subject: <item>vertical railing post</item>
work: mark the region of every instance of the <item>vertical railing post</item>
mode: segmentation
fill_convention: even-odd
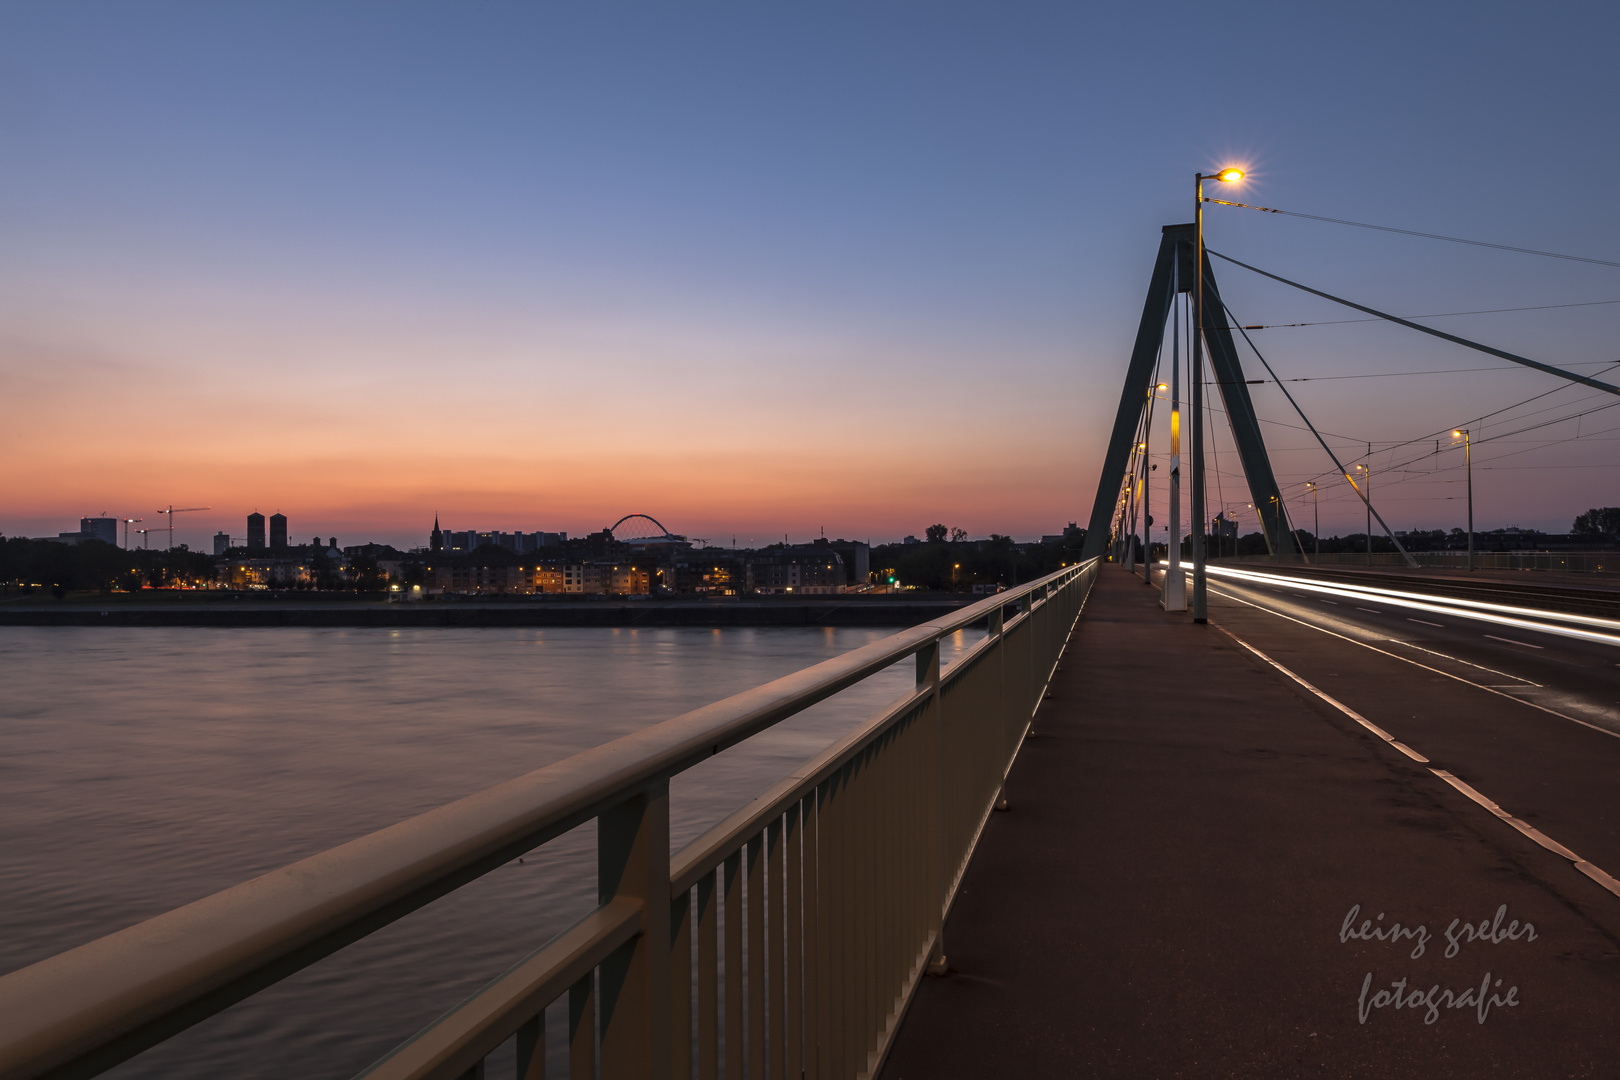
[[[599,900],[603,905],[626,897],[640,902],[642,909],[640,933],[608,957],[600,966],[600,1067],[603,1080],[626,1078],[667,1080],[671,1064],[669,988],[670,902],[668,784],[661,782],[602,813],[598,819],[598,860]]]
[[[1033,597],[1033,589],[1020,597],[1019,604],[1020,615],[1024,616],[1022,627],[1024,669],[1014,674],[1019,684],[1016,696],[1022,711],[1018,719],[1018,729],[1021,734],[1027,730],[1029,734],[1033,734],[1033,717],[1038,700],[1034,696],[1034,672],[1038,662],[1036,658],[1036,640]]]
[[[932,747],[929,779],[930,799],[929,832],[927,845],[929,862],[929,929],[934,941],[928,965],[928,973],[942,976],[947,968],[943,942],[943,913],[945,898],[945,854],[944,850],[945,794],[943,762],[946,755],[940,693],[940,643],[936,637],[916,653],[916,685],[919,690],[927,689],[930,695],[925,709]]]
[[[1003,811],[1008,810],[1005,776],[1017,746],[1017,737],[1008,715],[1006,684],[1006,654],[1003,637],[1004,629],[1004,608],[998,607],[989,615],[987,633],[995,659],[988,661],[995,664],[995,685],[992,695],[995,725],[1002,735],[1003,753],[1000,765],[1004,777],[994,805],[996,810]]]

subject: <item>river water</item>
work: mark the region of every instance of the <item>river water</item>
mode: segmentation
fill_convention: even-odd
[[[143,629],[0,628],[0,972],[10,971],[417,813],[885,636],[893,631],[861,629]],[[594,825],[560,838],[113,1070],[115,1077],[349,1077],[586,912],[594,899]],[[676,849],[911,686],[909,660],[676,778],[671,790],[672,840]],[[972,643],[961,633],[944,643],[947,662]],[[549,1019],[554,1057],[561,1053],[559,1009]]]

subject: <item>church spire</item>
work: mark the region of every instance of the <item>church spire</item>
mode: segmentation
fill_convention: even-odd
[[[430,550],[436,552],[442,550],[443,546],[443,536],[436,512],[434,526],[430,540]]]

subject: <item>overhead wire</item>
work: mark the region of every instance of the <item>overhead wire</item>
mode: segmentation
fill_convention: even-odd
[[[1476,310],[1420,315],[1410,315],[1402,317],[1408,319],[1425,319],[1468,315],[1543,310],[1620,304],[1620,300],[1597,301]],[[1247,330],[1255,330],[1378,322],[1383,320],[1375,318],[1332,320],[1279,324],[1260,324],[1243,326]]]
[[[1206,197],[1202,201],[1221,205],[1254,210],[1277,215],[1281,215],[1449,242],[1584,263],[1620,268],[1619,262],[1489,242],[1334,218]]]
[[[1541,305],[1412,316],[1404,319],[1381,312],[1308,287],[1248,265],[1214,251],[1208,251],[1226,261],[1299,289],[1367,313],[1376,318],[1366,319],[1326,321],[1315,323],[1241,325],[1227,307],[1226,314],[1238,327],[1249,347],[1272,377],[1271,381],[1281,389],[1319,443],[1349,480],[1349,477],[1321,434],[1304,414],[1260,352],[1245,332],[1249,329],[1260,329],[1342,324],[1369,321],[1387,321],[1506,359],[1513,363],[1558,375],[1572,383],[1581,384],[1613,394],[1620,395],[1620,388],[1584,376],[1414,323],[1410,319],[1442,318],[1464,315],[1533,310],[1546,310],[1614,304],[1620,301],[1598,301],[1553,305]],[[1571,261],[1620,268],[1620,262],[1612,261],[1431,233],[1397,228],[1284,210],[1206,197],[1201,197],[1206,202],[1270,213],[1449,242]],[[1620,402],[1610,402],[1593,408],[1551,419],[1492,436],[1470,440],[1475,444],[1495,442],[1531,431],[1553,426],[1617,406]],[[1565,387],[1557,387],[1508,406],[1483,415],[1447,430],[1480,424],[1486,419],[1507,413],[1555,393]],[[1496,456],[1492,461],[1579,440],[1582,436],[1578,433],[1571,439],[1545,441],[1536,446]],[[1436,371],[1404,373],[1377,373],[1362,375],[1318,377],[1322,381],[1344,379],[1392,377],[1407,375],[1451,373]],[[1407,467],[1421,460],[1421,456],[1391,467],[1385,471],[1405,471]],[[1384,448],[1385,453],[1421,441],[1413,439]],[[1371,509],[1367,497],[1351,479],[1352,485],[1363,502]],[[1262,421],[1298,430],[1298,426],[1275,421]],[[1504,370],[1496,368],[1451,369],[1455,371]],[[1392,482],[1397,485],[1411,481],[1409,476],[1403,476]],[[1370,470],[1372,458],[1371,443],[1365,457]],[[1217,482],[1219,487],[1219,451],[1216,451]],[[1286,381],[1313,381],[1309,376]],[[1439,433],[1431,433],[1420,440],[1425,442]],[[1515,468],[1511,466],[1484,466],[1481,468]],[[1389,532],[1388,526],[1379,517],[1380,524]],[[1245,380],[1254,383],[1263,383],[1267,380]],[[1348,436],[1332,436],[1350,441]],[[1571,366],[1588,366],[1586,363]],[[1318,479],[1325,474],[1316,474]],[[1619,363],[1609,367],[1620,367]],[[1224,496],[1220,499],[1224,507]],[[1201,371],[1196,377],[1202,378]]]

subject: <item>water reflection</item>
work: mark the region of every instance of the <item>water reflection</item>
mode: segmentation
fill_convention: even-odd
[[[1,628],[0,773],[0,972],[17,968],[440,804],[885,636],[892,631],[860,629],[133,629]],[[113,1076],[348,1077],[585,912],[594,898],[594,830],[589,826],[561,838],[115,1070]],[[907,661],[677,778],[672,787],[672,838],[677,848],[910,687],[914,672]],[[946,641],[947,662],[972,643],[967,635]]]

